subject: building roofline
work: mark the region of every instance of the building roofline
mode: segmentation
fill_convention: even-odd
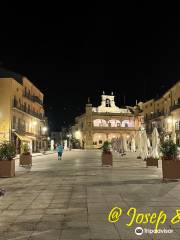
[[[23,77],[22,75],[6,69],[1,67],[0,68],[0,78],[6,78],[11,79],[9,78],[14,79],[20,84],[23,85]]]
[[[31,82],[29,83],[35,87],[33,88],[36,88],[44,97],[44,95],[39,88],[34,85],[34,83],[33,83],[25,76],[21,74],[14,72],[10,70],[5,69],[5,68],[0,67],[0,78],[6,78],[11,79],[9,78],[16,80],[19,84],[23,85],[23,81],[24,79],[28,81],[29,82]]]
[[[44,97],[44,95],[39,88],[34,85],[34,83],[33,83],[25,76],[23,76],[23,80],[24,80],[28,81],[32,86],[33,84],[34,89],[35,87],[37,91],[38,90]]]
[[[160,97],[156,98],[155,97],[151,99],[144,102],[143,104],[145,104],[151,101],[157,101],[164,97],[167,93],[168,95],[169,90],[170,91],[180,83],[180,80],[179,80],[174,84],[167,90],[162,94],[161,95]]]

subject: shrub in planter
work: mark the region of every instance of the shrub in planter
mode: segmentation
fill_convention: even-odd
[[[159,158],[158,158],[149,157],[145,159],[146,163],[146,167],[151,166],[156,166],[158,169],[158,162]]]
[[[107,141],[105,141],[102,148],[103,149],[102,156],[102,166],[105,165],[111,165],[112,167],[112,159],[113,161],[112,156],[112,154],[110,150],[110,143]]]
[[[176,144],[171,140],[166,140],[163,144],[162,142],[161,149],[160,147],[162,154],[162,165],[163,179],[176,179],[180,178],[180,161],[177,156],[178,156],[178,148]]]
[[[163,156],[161,157],[165,160],[175,160],[177,158],[178,152],[178,146],[171,140],[166,140],[165,142],[161,144],[160,150],[161,150]]]
[[[15,160],[14,158],[16,154],[16,150],[14,146],[10,143],[6,142],[0,145],[0,177],[11,177],[15,176]]]
[[[19,165],[23,166],[30,165],[32,166],[32,155],[30,154],[30,150],[28,146],[28,144],[24,144],[21,146],[21,150],[20,159]]]

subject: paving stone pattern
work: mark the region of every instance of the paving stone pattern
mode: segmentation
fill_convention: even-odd
[[[180,225],[171,225],[168,221],[162,228],[172,229],[175,231],[170,235],[166,234],[137,236],[134,232],[137,225],[127,228],[126,223],[129,223],[129,217],[125,214],[130,207],[136,207],[138,212],[158,212],[163,209],[167,214],[169,220],[175,214],[175,210],[180,208],[180,182],[176,181],[163,182],[161,168],[151,167],[146,168],[145,163],[141,159],[137,159],[135,154],[129,153],[125,156],[121,158],[116,152],[114,155],[114,162],[113,167],[101,167],[101,151],[85,151],[81,150],[77,151],[66,151],[61,161],[58,161],[56,154],[41,156],[33,158],[33,165],[31,169],[19,167],[16,159],[16,178],[0,178],[0,187],[5,188],[7,192],[4,198],[0,198],[0,240],[82,240],[106,240],[163,239],[180,239]],[[114,223],[108,222],[108,215],[111,209],[116,206],[123,208],[123,213],[118,222]],[[149,224],[146,228],[154,229]]]

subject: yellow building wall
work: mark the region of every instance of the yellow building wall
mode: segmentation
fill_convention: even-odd
[[[10,117],[11,113],[10,109],[11,103],[11,97],[12,81],[9,77],[8,79],[0,79],[0,140],[4,140],[9,141],[10,139],[10,132],[11,124]]]

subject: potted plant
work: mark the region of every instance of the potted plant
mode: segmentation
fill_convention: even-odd
[[[15,148],[11,143],[5,142],[0,145],[0,177],[11,177],[15,176],[15,161],[14,156],[15,158],[16,152]]]
[[[102,148],[103,149],[102,156],[102,166],[105,165],[111,165],[112,167],[113,163],[112,154],[110,150],[110,143],[107,141],[105,141]]]
[[[24,143],[21,147],[21,151],[19,165],[22,166],[32,166],[32,156],[30,152],[30,150],[28,146],[29,145],[25,143],[25,145]]]
[[[156,166],[158,169],[158,162],[159,158],[149,157],[145,159],[146,163],[146,167],[151,166]]]
[[[178,157],[178,148],[176,144],[171,140],[167,140],[163,143],[162,144],[160,149],[162,153],[162,165],[163,179],[176,179],[180,178],[180,161]]]

